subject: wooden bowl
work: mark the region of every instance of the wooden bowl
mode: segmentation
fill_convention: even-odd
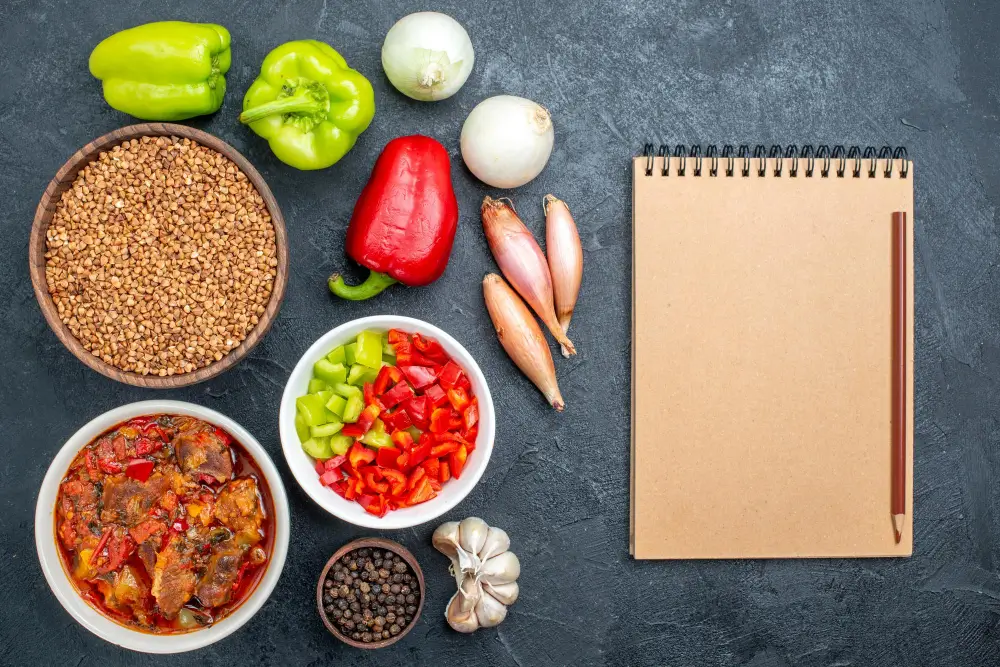
[[[264,336],[276,316],[284,296],[288,277],[288,242],[283,217],[274,196],[259,173],[248,160],[227,143],[203,131],[183,125],[160,123],[143,123],[122,128],[99,137],[76,152],[58,171],[46,189],[37,207],[29,241],[30,274],[36,298],[47,322],[61,342],[81,361],[94,370],[112,379],[131,385],[150,388],[175,388],[191,385],[216,376],[239,362]],[[187,138],[222,154],[234,162],[259,192],[271,217],[274,229],[278,264],[271,295],[265,310],[258,323],[240,344],[218,361],[190,372],[164,377],[125,371],[107,363],[87,350],[62,321],[48,289],[45,269],[46,233],[62,194],[71,187],[79,172],[102,153],[125,141],[144,136],[172,136]]]
[[[330,633],[343,642],[355,648],[368,649],[379,649],[390,645],[405,637],[416,624],[421,614],[425,596],[425,582],[423,573],[414,556],[405,547],[391,540],[380,538],[360,538],[346,544],[336,551],[327,562],[320,576],[317,586],[317,609],[324,624]],[[419,602],[411,623],[401,630],[399,634],[388,639],[367,643],[354,640],[340,632],[334,624],[327,616],[323,607],[324,582],[328,573],[335,563],[344,555],[353,550],[365,547],[390,551],[402,557],[416,575],[420,594]]]

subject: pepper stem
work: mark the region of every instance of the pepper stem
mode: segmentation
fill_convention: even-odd
[[[314,113],[324,110],[324,105],[320,102],[306,96],[288,96],[243,111],[239,117],[241,123],[248,124],[276,114],[299,113]]]
[[[332,274],[328,280],[328,286],[331,292],[339,297],[349,300],[356,301],[365,300],[375,296],[388,287],[398,282],[397,280],[384,273],[371,271],[369,276],[362,284],[355,286],[347,285],[340,274]]]

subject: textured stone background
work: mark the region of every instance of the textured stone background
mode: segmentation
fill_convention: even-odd
[[[401,0],[386,2],[173,0],[112,3],[63,0],[5,0],[0,5],[0,193],[0,293],[0,561],[5,601],[0,607],[0,663],[7,665],[439,664],[526,665],[562,664],[780,666],[990,665],[1000,661],[1000,533],[997,529],[1000,354],[997,255],[1000,5],[983,1],[650,0],[440,2],[431,6],[459,18],[473,38],[478,60],[470,81],[456,97],[433,105],[414,104],[394,91],[381,73],[378,47],[395,19],[429,5]],[[155,394],[111,382],[85,368],[63,349],[41,318],[28,281],[26,247],[33,210],[48,179],[78,146],[131,120],[107,107],[87,70],[87,55],[101,37],[134,24],[170,18],[225,23],[233,34],[234,63],[223,110],[192,123],[221,137],[246,155],[267,178],[287,217],[293,267],[287,298],[275,327],[248,360],[207,385],[159,394],[210,406],[236,418],[264,443],[285,475],[293,511],[293,541],[284,574],[271,600],[241,632],[208,649],[167,660],[122,651],[88,634],[62,610],[42,579],[33,544],[33,501],[51,456],[80,425],[107,409]],[[916,537],[912,560],[635,563],[627,556],[630,195],[628,160],[645,142],[906,145],[916,164]],[[277,438],[276,412],[282,387],[296,359],[318,336],[342,321],[379,312],[426,318],[455,335],[477,357],[494,389],[499,416],[497,447],[482,483],[449,519],[475,514],[508,529],[523,564],[522,596],[501,628],[463,637],[447,629],[441,614],[452,591],[444,559],[428,545],[433,525],[390,534],[416,552],[428,575],[429,597],[419,627],[395,648],[373,654],[350,651],[329,637],[317,618],[312,597],[317,573],[335,547],[365,532],[339,523],[313,505],[287,474]],[[461,123],[477,101],[500,92],[527,96],[550,107],[556,123],[556,149],[542,177],[512,194],[531,228],[542,231],[541,196],[551,190],[570,203],[580,227],[588,264],[572,335],[582,353],[557,365],[568,411],[557,416],[508,362],[491,331],[478,284],[493,265],[475,213],[486,189],[462,168],[457,149]],[[451,150],[462,219],[449,271],[441,281],[425,289],[395,288],[371,303],[347,304],[329,298],[323,278],[345,264],[341,242],[352,206],[381,147],[392,137],[417,131],[437,137]],[[270,47],[299,37],[327,40],[374,83],[379,110],[372,126],[342,163],[319,173],[298,172],[275,162],[265,144],[235,121],[243,94]]]

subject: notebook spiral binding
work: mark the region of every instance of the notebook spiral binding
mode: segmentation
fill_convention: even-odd
[[[880,148],[836,145],[832,149],[827,145],[813,146],[808,144],[803,146],[756,145],[752,148],[745,144],[736,148],[728,144],[719,149],[717,145],[708,145],[704,152],[700,145],[687,146],[678,143],[671,152],[669,145],[662,144],[654,151],[654,143],[646,143],[642,155],[646,159],[645,176],[654,176],[654,157],[664,158],[660,171],[660,176],[670,176],[670,156],[678,159],[677,175],[685,177],[690,160],[693,176],[701,176],[706,162],[708,176],[718,177],[721,162],[726,177],[733,177],[738,164],[741,177],[749,177],[754,160],[758,177],[766,177],[767,159],[775,160],[773,177],[782,177],[787,160],[787,176],[796,177],[800,174],[800,162],[805,162],[804,177],[813,177],[819,161],[819,175],[825,179],[833,171],[839,179],[845,177],[850,163],[852,178],[860,178],[865,170],[869,178],[876,178],[878,160],[886,160],[886,167],[882,172],[884,178],[892,178],[895,160],[902,160],[902,166],[897,171],[899,178],[908,178],[909,165],[906,148],[886,146]]]

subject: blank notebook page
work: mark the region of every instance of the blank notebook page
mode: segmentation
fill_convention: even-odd
[[[701,175],[693,175],[695,159],[687,158],[685,176],[677,175],[680,159],[672,157],[669,176],[661,175],[662,158],[656,158],[652,175],[646,176],[646,158],[634,159],[632,514],[631,551],[636,558],[711,558],[904,556],[912,554],[913,268],[912,264],[913,172],[901,177],[902,160],[877,160],[876,177],[869,177],[867,158],[860,176],[820,175],[820,159],[811,178],[804,175],[806,160],[800,158],[797,178],[789,176],[790,159],[784,160],[782,176],[774,176],[775,160],[767,159],[764,177],[758,176],[758,158],[745,177],[738,157],[734,176],[726,176],[723,158],[716,176],[709,175],[709,158],[703,159]],[[907,212],[907,505],[902,544],[895,544],[890,520],[891,390],[891,224],[893,211]]]

